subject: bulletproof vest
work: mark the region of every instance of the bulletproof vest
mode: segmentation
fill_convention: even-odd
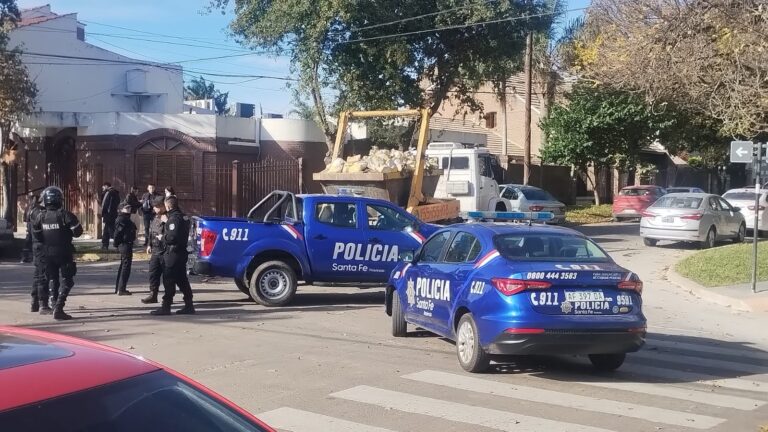
[[[72,240],[73,238],[71,229],[67,225],[65,219],[65,215],[63,210],[47,210],[41,210],[42,213],[40,218],[43,241],[46,250],[46,254],[57,255],[68,255],[72,253]]]
[[[31,231],[32,224],[37,220],[37,218],[42,210],[43,211],[40,207],[36,206],[30,210],[26,223],[27,223],[27,228],[28,232],[32,232]],[[35,236],[32,236],[33,243],[39,243],[39,242]]]
[[[159,215],[153,219],[150,226],[150,240],[153,253],[157,252],[158,253],[163,252],[165,248],[162,240],[156,237],[161,236],[165,233],[163,233],[163,228],[164,224],[161,220]]]

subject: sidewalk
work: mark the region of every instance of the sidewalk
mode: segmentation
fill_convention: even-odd
[[[718,287],[705,287],[695,282],[680,275],[671,268],[667,270],[667,278],[673,283],[694,295],[706,301],[718,304],[741,311],[750,312],[768,312],[768,282],[759,282],[757,285],[757,293],[752,293],[751,288],[751,284],[742,284],[730,286]]]

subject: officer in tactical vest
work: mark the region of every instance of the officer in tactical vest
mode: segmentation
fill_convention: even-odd
[[[177,196],[172,195],[165,198],[165,204],[167,212],[161,219],[165,221],[163,240],[165,251],[163,258],[165,266],[163,276],[164,293],[161,307],[150,313],[154,315],[169,315],[176,290],[176,285],[181,290],[185,306],[175,313],[180,314],[194,314],[195,310],[192,301],[193,295],[186,271],[188,255],[187,249],[190,226],[190,219],[179,209]]]
[[[120,263],[117,274],[115,289],[115,293],[121,296],[133,294],[127,288],[128,281],[130,277],[133,257],[133,247],[136,239],[137,227],[131,219],[131,213],[134,206],[126,200],[118,205],[120,212],[115,223],[114,246],[120,251]]]
[[[145,304],[153,304],[158,302],[158,293],[164,269],[164,260],[165,246],[163,242],[165,223],[162,219],[166,212],[164,200],[163,196],[156,196],[151,205],[150,212],[154,212],[156,216],[151,221],[148,232],[147,238],[149,242],[147,248],[147,253],[150,254],[149,267],[149,273],[150,295],[140,301]]]
[[[51,288],[58,281],[60,275],[64,282],[64,286],[57,299],[53,312],[55,320],[69,320],[73,318],[64,312],[65,303],[70,291],[74,284],[73,278],[76,273],[76,265],[74,261],[74,254],[73,237],[80,237],[83,232],[82,227],[74,214],[63,209],[63,194],[60,188],[54,187],[48,187],[42,192],[41,197],[44,207],[37,216],[33,225],[33,235],[37,241],[41,243],[42,255],[45,262],[45,271],[47,283]]]
[[[46,267],[42,244],[33,234],[33,225],[43,208],[39,197],[35,196],[35,199],[29,203],[30,207],[27,212],[27,218],[26,220],[27,230],[32,240],[32,244],[31,248],[32,252],[34,267],[33,283],[31,295],[32,299],[31,311],[43,314],[49,314],[53,312],[49,304],[49,294],[53,304],[58,297],[59,289],[59,279],[55,280],[50,291],[48,284],[45,271]]]

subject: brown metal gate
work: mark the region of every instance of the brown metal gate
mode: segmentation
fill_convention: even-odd
[[[218,165],[210,170],[204,178],[214,178],[216,183],[215,206],[215,216],[243,217],[259,201],[274,190],[282,190],[296,193],[300,192],[300,168],[297,160],[282,160],[266,159],[258,162],[243,163],[236,161],[226,165]]]

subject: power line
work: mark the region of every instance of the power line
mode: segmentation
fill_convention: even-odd
[[[585,7],[572,9],[561,12],[547,12],[536,14],[504,18],[474,23],[469,23],[446,26],[429,29],[406,32],[362,38],[361,38],[337,42],[341,44],[345,44],[385,39],[427,33],[478,26],[497,23],[531,19],[532,18],[548,16],[564,13],[586,10],[587,8]]]
[[[400,19],[388,22],[376,24],[360,27],[350,29],[349,31],[360,31],[369,29],[382,27],[417,20],[423,18],[439,15],[445,13],[466,9],[478,6],[483,3],[478,4],[474,4],[462,6],[457,7],[436,12],[424,14],[412,17]],[[487,0],[484,2],[486,4],[498,1],[499,0]]]

